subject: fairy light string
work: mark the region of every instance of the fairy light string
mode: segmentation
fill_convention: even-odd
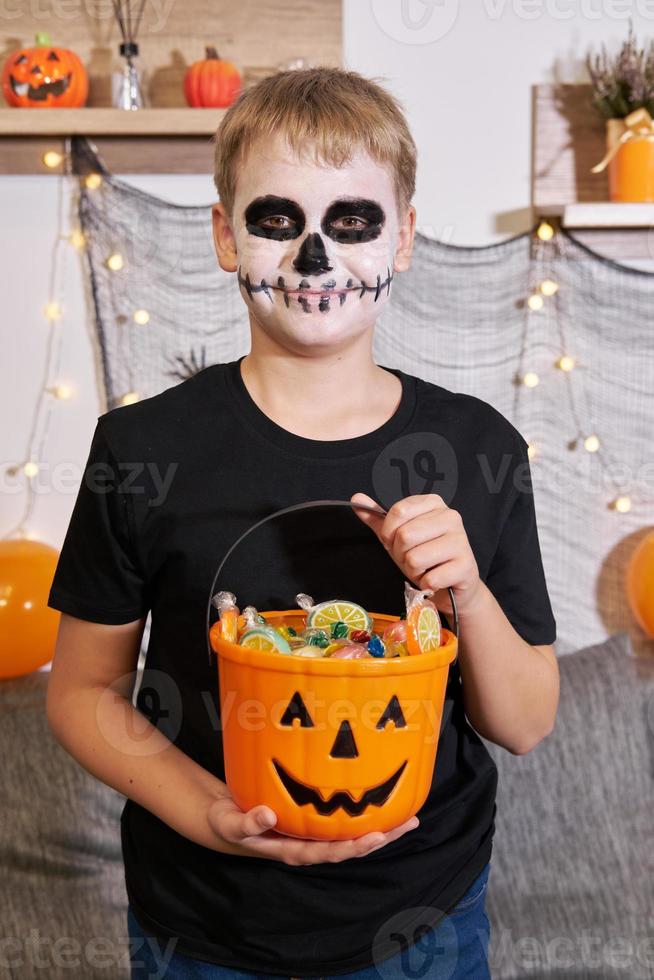
[[[602,469],[603,475],[613,485],[614,495],[606,506],[618,513],[628,513],[632,507],[633,490],[624,488],[614,477],[612,467],[620,468],[615,458],[606,445],[606,440],[600,437],[592,419],[587,390],[583,384],[582,375],[585,366],[579,363],[566,338],[563,327],[563,317],[558,315],[560,290],[554,271],[558,262],[575,261],[575,257],[563,234],[545,219],[539,223],[535,230],[532,241],[535,268],[540,278],[526,303],[528,312],[540,316],[545,312],[549,330],[556,329],[560,353],[552,368],[561,371],[564,376],[568,406],[575,430],[567,444],[568,449],[573,451],[582,446],[585,452],[593,453]],[[523,387],[535,388],[540,381],[535,372],[527,370],[522,377]],[[537,456],[540,450],[534,443],[529,444],[529,458]],[[577,406],[577,395],[585,404],[584,412],[585,424]],[[532,302],[535,296],[541,297],[538,302]],[[566,297],[571,303],[572,297]]]

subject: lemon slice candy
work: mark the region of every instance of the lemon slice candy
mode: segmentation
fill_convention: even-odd
[[[342,621],[351,630],[361,629],[371,632],[373,624],[372,619],[363,607],[350,601],[349,600],[329,600],[318,604],[309,611],[307,619],[307,626],[329,630],[333,624]]]
[[[254,649],[277,652],[285,654],[291,654],[291,648],[285,637],[277,630],[273,626],[259,625],[244,632],[239,641],[239,645]]]

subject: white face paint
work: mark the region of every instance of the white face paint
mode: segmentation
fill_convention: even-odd
[[[233,213],[233,230],[236,242],[239,286],[251,316],[267,332],[289,336],[302,343],[327,343],[363,332],[374,323],[391,293],[398,234],[398,219],[391,173],[360,150],[341,168],[300,160],[280,138],[252,149],[239,173]]]

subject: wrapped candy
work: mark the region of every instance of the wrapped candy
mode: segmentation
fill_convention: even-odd
[[[442,633],[439,614],[434,604],[427,598],[433,594],[433,590],[417,590],[405,581],[406,627],[406,643],[408,651],[411,656],[437,649],[441,645]]]
[[[336,629],[342,636],[348,635],[353,630],[363,630],[372,633],[373,625],[372,619],[362,606],[349,600],[339,599],[328,600],[315,604],[312,597],[303,593],[298,593],[295,600],[307,613],[307,627],[313,627],[325,629],[333,636],[332,630]]]
[[[355,659],[367,659],[371,656],[368,648],[362,644],[358,643],[349,642],[339,648],[332,653],[330,659],[352,660]]]
[[[429,598],[433,590],[418,590],[405,581],[406,618],[389,624],[380,632],[375,633],[373,619],[363,607],[351,601],[339,599],[315,603],[312,597],[304,593],[296,594],[296,603],[307,612],[304,628],[296,628],[279,622],[274,626],[252,605],[246,606],[240,616],[234,593],[218,592],[212,600],[219,612],[220,622],[211,627],[225,638],[251,648],[307,658],[352,659],[389,659],[416,655],[436,648],[443,642],[439,612]]]
[[[292,650],[293,655],[298,656],[312,658],[323,658],[325,655],[325,648],[312,644],[305,644]]]
[[[239,626],[239,637],[247,630],[253,629],[257,625],[265,625],[267,620],[260,614],[258,612],[255,606],[250,605],[245,607],[242,614],[242,621]]]
[[[212,599],[214,606],[218,609],[221,628],[221,634],[224,639],[230,642],[236,642],[238,638],[238,624],[239,610],[236,604],[236,596],[232,593],[228,591],[219,591]]]
[[[243,632],[238,641],[239,645],[261,650],[272,651],[285,654],[291,654],[291,647],[287,639],[279,630],[268,624],[263,625],[258,622]]]
[[[373,634],[370,639],[367,645],[367,650],[371,656],[380,658],[385,656],[385,646],[383,640],[377,634]]]
[[[313,627],[307,627],[301,634],[307,644],[326,648],[331,642],[330,638],[326,630]]]

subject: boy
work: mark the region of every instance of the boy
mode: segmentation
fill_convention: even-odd
[[[414,232],[415,148],[399,105],[383,88],[353,72],[315,68],[279,73],[247,91],[226,114],[217,135],[214,237],[220,267],[236,277],[251,320],[251,352],[235,361],[213,365],[169,391],[100,416],[48,603],[63,613],[49,689],[48,716],[53,732],[82,765],[128,797],[121,823],[132,936],[175,945],[167,977],[339,976],[391,978],[409,976],[404,957],[432,938],[425,976],[487,977],[488,921],[482,908],[494,827],[496,771],[479,734],[516,753],[527,752],[553,728],[558,694],[554,623],[541,563],[525,440],[491,405],[372,361],[373,327],[397,274],[409,268]],[[300,590],[320,600],[344,596],[374,611],[403,614],[404,577],[434,591],[438,606],[447,617],[451,585],[459,608],[460,654],[450,673],[432,788],[418,815],[390,832],[344,841],[304,841],[278,834],[271,809],[261,804],[244,815],[228,795],[220,746],[216,666],[207,662],[204,616],[213,573],[232,542],[262,517],[297,502],[323,499],[382,503],[386,518],[340,507],[265,525],[226,565],[220,587],[260,609],[289,608]],[[448,486],[447,497],[393,481],[399,467],[417,473],[434,436],[450,449],[438,461]],[[130,704],[139,644],[148,609],[153,613],[146,668],[135,708]],[[173,465],[175,473],[163,500],[151,478],[155,466],[161,478]],[[142,462],[137,480],[121,485],[121,468]],[[142,971],[157,966],[144,946]],[[101,491],[93,482],[99,465],[104,480]]]

